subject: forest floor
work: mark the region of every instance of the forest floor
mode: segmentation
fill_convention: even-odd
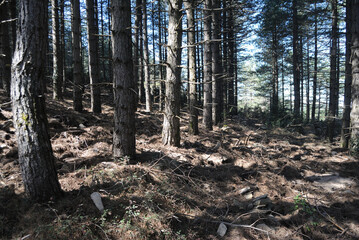
[[[289,128],[267,128],[261,121],[260,116],[234,117],[212,131],[208,131],[201,127],[199,136],[189,136],[187,125],[188,116],[184,113],[181,122],[181,148],[166,147],[161,144],[161,131],[162,115],[158,112],[149,113],[139,110],[137,114],[137,163],[133,164],[127,160],[112,161],[112,140],[113,108],[104,103],[102,115],[95,115],[87,111],[81,114],[72,111],[72,103],[68,98],[62,103],[48,99],[48,115],[51,140],[60,182],[65,195],[60,199],[42,204],[33,204],[26,198],[17,160],[17,148],[11,118],[11,109],[8,98],[0,91],[0,101],[3,117],[0,121],[0,239],[242,239],[359,239],[359,162],[336,144],[330,144],[313,133],[313,126],[303,126],[300,133]],[[93,192],[101,193],[105,210],[102,214],[96,207],[90,197]]]

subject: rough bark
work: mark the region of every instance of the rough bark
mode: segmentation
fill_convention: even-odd
[[[203,49],[204,53],[203,66],[204,79],[203,77],[204,89],[203,115],[203,123],[206,129],[211,130],[213,125],[212,120],[212,63],[211,40],[211,21],[212,23],[211,14],[211,0],[205,0],[204,5],[204,15],[203,13],[204,21],[204,44]]]
[[[13,106],[13,118],[16,131],[19,153],[19,162],[26,192],[29,194],[30,198],[36,201],[45,201],[51,198],[61,195],[61,189],[58,180],[54,162],[54,158],[49,137],[47,126],[47,120],[45,106],[45,97],[42,91],[43,78],[45,78],[45,71],[47,27],[47,1],[43,0],[34,1],[32,0],[24,0],[19,2],[19,23],[17,31],[17,38],[12,67],[13,76],[12,79],[12,89],[11,94]]]
[[[352,11],[352,0],[347,0],[346,5],[346,42],[345,65],[345,77],[344,100],[344,106],[342,122],[341,139],[341,148],[348,148],[349,144],[350,134],[350,122],[351,100],[351,89],[352,79],[350,59],[351,51],[351,39]]]
[[[99,85],[100,83],[99,70],[98,55],[99,51],[98,42],[98,27],[97,0],[86,0],[87,20],[87,33],[89,54],[88,58],[89,62],[89,71],[91,98],[91,111],[95,113],[101,113],[101,89]]]
[[[52,36],[53,58],[53,77],[52,75],[53,81],[53,99],[57,99],[58,100],[63,98],[62,89],[62,85],[63,81],[62,80],[63,62],[61,58],[60,59],[61,51],[61,47],[59,22],[59,16],[58,11],[59,9],[58,4],[58,0],[51,0],[51,4],[52,8],[51,7],[52,19]]]
[[[73,51],[72,49],[73,57],[73,104],[74,110],[80,112],[83,110],[82,99],[82,90],[83,84],[82,75],[82,71],[81,48],[81,39],[80,28],[81,30],[80,21],[80,7],[79,0],[71,0],[72,18],[72,43]]]
[[[115,159],[127,156],[132,159],[135,158],[135,122],[136,100],[136,83],[133,77],[132,43],[131,40],[131,7],[130,0],[126,0],[122,1],[111,1],[112,13],[112,44],[113,76],[114,96],[115,102],[113,144],[113,154]]]
[[[195,28],[194,11],[194,7],[195,0],[189,0],[184,3],[186,10],[188,25],[188,34],[187,39],[189,47],[188,48],[188,59],[189,75],[188,79],[189,83],[189,112],[190,116],[189,127],[189,132],[195,135],[199,134],[198,123],[197,99],[196,86],[196,58],[195,35]]]
[[[181,14],[182,0],[168,0],[168,12],[169,16],[168,23],[168,33],[167,52],[166,85],[165,106],[162,136],[162,144],[167,145],[180,146],[180,90],[181,79],[180,76],[181,70],[180,66],[181,62],[181,51],[182,33]]]
[[[143,0],[142,10],[143,14],[143,42],[144,52],[143,50],[144,58],[144,74],[145,80],[144,78],[145,95],[146,111],[151,113],[152,109],[151,93],[150,82],[150,71],[149,64],[150,66],[149,57],[148,36],[147,15],[147,0]]]
[[[351,153],[357,156],[359,155],[359,0],[353,0],[352,15],[352,43],[351,54],[352,76],[352,110],[350,115],[351,121],[351,129],[352,129],[350,142],[349,146]]]
[[[331,0],[332,14],[332,29],[331,38],[330,59],[330,87],[329,102],[329,106],[327,118],[327,138],[332,142],[334,137],[335,129],[335,117],[337,109],[338,104],[339,92],[339,80],[337,77],[337,50],[338,44],[337,46],[338,40],[338,17],[337,4],[337,0]]]

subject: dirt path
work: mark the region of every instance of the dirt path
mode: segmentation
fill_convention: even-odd
[[[112,127],[112,108],[106,105],[103,114],[96,116],[90,113],[79,114],[72,111],[70,100],[60,104],[49,99],[49,123],[53,148],[57,161],[60,181],[65,194],[62,199],[44,204],[30,204],[25,197],[17,160],[17,149],[10,119],[11,114],[9,105],[1,107],[3,116],[0,120],[0,239],[213,239],[359,239],[359,191],[358,184],[359,162],[335,145],[325,143],[312,134],[303,135],[283,129],[267,129],[254,119],[233,119],[209,132],[202,129],[199,136],[190,136],[187,131],[185,113],[181,128],[182,148],[164,147],[161,143],[161,113],[150,114],[139,111],[137,115],[137,165],[128,165],[128,159],[114,163],[111,157]],[[100,191],[106,211],[101,214],[91,200],[90,193]],[[219,225],[223,232],[224,236],[220,238]],[[0,103],[8,100],[2,97]]]

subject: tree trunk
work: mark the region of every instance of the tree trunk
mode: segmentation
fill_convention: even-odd
[[[164,87],[165,89],[164,82],[164,70],[163,63],[164,63],[163,59],[164,59],[163,55],[162,42],[163,44],[162,37],[163,28],[162,25],[162,9],[161,4],[162,6],[162,1],[160,0],[158,4],[159,20],[158,30],[159,32],[159,67],[160,77],[159,96],[159,111],[163,111],[164,103]]]
[[[151,112],[152,110],[151,92],[150,83],[150,72],[149,63],[150,65],[149,58],[148,35],[147,16],[147,0],[143,0],[142,10],[143,12],[143,42],[144,52],[143,50],[144,56],[144,75],[145,79],[144,80],[146,109],[147,112]]]
[[[211,47],[211,21],[212,23],[211,16],[211,0],[205,0],[204,7],[205,8],[203,16],[204,20],[204,50],[203,48],[204,54],[203,68],[204,76],[203,82],[204,84],[204,93],[203,114],[203,123],[208,130],[212,130],[212,70],[211,66],[212,62]]]
[[[230,2],[229,0],[228,13],[228,57],[227,61],[228,67],[228,100],[229,114],[232,115],[237,114],[237,104],[235,101],[235,75],[234,71],[235,67],[234,68],[235,60],[235,45],[234,24],[235,26],[233,12],[234,10],[232,4],[233,4],[232,0]]]
[[[298,34],[299,30],[298,29],[298,17],[297,0],[293,0],[292,2],[293,22],[293,73],[294,95],[294,116],[297,122],[300,121],[300,75],[299,56],[299,48],[298,39],[299,41]]]
[[[348,148],[349,144],[350,134],[350,127],[351,95],[351,86],[352,82],[351,65],[350,61],[351,49],[351,40],[352,34],[351,36],[352,18],[352,0],[348,0],[346,3],[346,38],[345,71],[345,77],[344,100],[344,106],[342,122],[341,137],[341,148]]]
[[[80,16],[80,7],[79,0],[71,0],[72,18],[72,30],[73,64],[73,102],[74,110],[80,112],[83,110],[82,99],[82,89],[83,85],[82,74],[81,47],[81,33],[80,35],[81,28],[80,21],[81,23]]]
[[[312,114],[312,122],[314,122],[316,118],[315,117],[317,90],[317,82],[318,64],[318,21],[317,4],[317,0],[315,2],[315,20],[314,39],[315,43],[314,58],[314,64],[313,83],[313,95]]]
[[[195,35],[195,31],[194,8],[194,0],[189,0],[184,3],[186,10],[188,25],[188,37],[187,41],[188,49],[188,55],[189,75],[188,79],[189,83],[189,112],[190,116],[189,127],[189,133],[196,135],[199,133],[198,126],[197,96],[196,91],[196,58]]]
[[[162,141],[164,145],[180,146],[180,107],[181,75],[181,70],[180,66],[181,62],[181,51],[182,33],[181,14],[182,0],[168,0],[168,11],[169,15],[168,24],[167,62],[166,81],[166,87],[165,108],[162,135]]]
[[[335,118],[337,106],[339,91],[339,79],[337,79],[337,53],[338,31],[338,19],[337,4],[337,0],[331,0],[332,12],[332,27],[330,55],[330,86],[329,107],[329,111],[327,117],[327,138],[332,142],[334,137],[335,129]]]
[[[62,91],[62,80],[63,62],[61,58],[60,59],[61,51],[61,47],[59,22],[58,5],[58,0],[51,0],[52,10],[52,35],[53,57],[53,77],[52,75],[53,81],[53,99],[55,99],[59,100],[63,98]]]
[[[223,12],[222,19],[222,40],[223,38],[222,45],[222,49],[223,55],[222,60],[223,76],[222,74],[223,89],[222,87],[223,95],[223,115],[224,121],[227,117],[228,107],[228,96],[227,92],[228,86],[228,41],[227,20],[227,15],[228,11],[227,6],[227,0],[223,0],[222,3]]]
[[[310,41],[309,37],[307,37],[307,72],[307,77],[306,94],[306,122],[309,123],[310,117],[310,49],[309,45]]]
[[[65,0],[60,0],[60,19],[59,17],[60,23],[59,21],[61,35],[60,38],[60,47],[61,49],[60,54],[60,58],[62,61],[62,80],[61,78],[62,84],[62,94],[63,92],[63,95],[66,90],[66,53],[65,34]]]
[[[133,57],[134,63],[134,77],[136,84],[136,91],[139,95],[140,93],[140,89],[137,89],[137,86],[140,80],[139,67],[139,63],[140,51],[139,53],[140,47],[140,30],[142,18],[142,10],[141,12],[142,4],[142,0],[136,0],[135,19],[135,26],[134,30],[135,34],[134,43],[134,59]],[[136,101],[137,102],[139,101],[139,97]]]
[[[352,15],[352,42],[351,53],[352,75],[352,110],[350,115],[351,123],[351,129],[352,129],[350,142],[349,146],[351,153],[358,157],[359,153],[359,0],[353,0]]]
[[[220,11],[218,10],[220,7],[220,0],[212,0],[212,9],[213,7],[212,16],[212,74],[212,104],[213,102],[212,108],[213,124],[216,125],[223,121],[222,117],[223,107],[223,97],[221,73],[221,62],[220,46],[221,42],[220,41],[221,36],[220,35]]]
[[[100,83],[99,71],[98,56],[99,53],[98,48],[98,27],[97,0],[86,0],[87,20],[87,33],[89,54],[88,59],[89,57],[89,75],[90,79],[91,101],[91,111],[95,113],[101,113],[101,90],[99,85]],[[96,4],[93,2],[96,1]]]
[[[131,4],[130,0],[126,0],[122,1],[111,1],[112,15],[112,43],[113,77],[114,95],[115,103],[114,122],[113,145],[113,154],[115,159],[127,156],[132,159],[135,158],[136,149],[135,146],[135,122],[136,100],[136,93],[135,91],[136,83],[133,77],[132,43],[131,40]]]
[[[278,59],[278,52],[277,54],[278,48],[278,36],[276,28],[276,26],[274,26],[274,30],[272,33],[272,48],[273,46],[272,53],[272,95],[271,114],[274,120],[277,117],[278,113],[279,106],[278,87],[279,70]]]
[[[301,122],[304,118],[304,62],[303,45],[303,37],[301,34],[300,39],[300,64],[299,62],[300,68],[300,92],[301,90],[300,99],[300,116]]]
[[[19,153],[19,162],[26,192],[29,194],[30,198],[36,201],[45,201],[61,195],[61,190],[56,171],[52,149],[47,127],[47,120],[45,106],[45,97],[42,90],[43,78],[45,78],[45,71],[47,27],[47,1],[23,0],[19,2],[19,25],[17,31],[17,39],[12,68],[13,75],[12,80],[12,90],[11,94],[13,106],[13,118],[16,131]]]

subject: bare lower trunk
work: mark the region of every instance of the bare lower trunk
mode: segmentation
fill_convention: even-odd
[[[329,106],[329,110],[327,118],[327,136],[329,141],[333,141],[335,130],[335,118],[337,106],[339,90],[339,79],[337,79],[337,50],[338,34],[337,36],[338,28],[338,21],[337,4],[337,0],[332,0],[332,33],[331,37],[332,37],[330,53],[330,87]]]
[[[204,50],[203,48],[204,54],[203,68],[204,76],[203,82],[204,84],[204,93],[203,114],[203,123],[206,129],[211,130],[212,128],[212,65],[211,40],[211,11],[210,13],[211,5],[211,0],[206,0],[204,7],[207,10],[204,10]]]
[[[86,0],[87,10],[87,27],[89,55],[89,75],[90,79],[91,99],[91,108],[92,112],[97,113],[101,113],[101,90],[99,85],[100,83],[98,57],[98,33],[97,4],[93,4],[95,0]]]
[[[180,10],[182,6],[182,0],[168,0],[169,4],[168,9],[169,17],[168,32],[167,55],[166,87],[165,108],[162,135],[162,144],[167,145],[180,146],[180,95],[181,87],[180,89],[181,80],[180,75],[181,71],[180,67],[181,61],[181,51],[182,33],[181,14]]]
[[[195,35],[195,31],[194,8],[194,0],[184,2],[186,9],[188,25],[188,55],[189,77],[188,76],[189,86],[189,111],[190,117],[189,128],[189,132],[196,135],[199,133],[198,126],[198,116],[197,105],[196,82],[196,58]]]
[[[52,10],[52,35],[53,57],[53,77],[52,75],[53,81],[53,99],[62,99],[62,79],[63,63],[61,57],[60,59],[61,51],[61,46],[59,30],[59,23],[58,4],[58,0],[51,0]]]
[[[296,121],[300,121],[300,74],[299,57],[299,53],[298,34],[299,30],[298,29],[298,19],[297,0],[293,0],[292,2],[293,20],[293,71],[294,93],[294,116],[296,119]]]
[[[47,126],[47,120],[45,108],[45,97],[42,90],[43,79],[45,76],[45,72],[47,21],[47,1],[40,1],[24,0],[20,1],[19,24],[17,35],[16,47],[13,60],[12,70],[13,74],[11,95],[13,104],[13,115],[16,131],[19,153],[19,162],[26,192],[34,201],[45,201],[62,194],[55,167],[54,158],[49,137]]]
[[[144,78],[145,76],[144,83],[145,91],[146,107],[146,111],[151,113],[152,109],[151,93],[150,82],[150,70],[149,66],[150,62],[149,57],[148,36],[147,17],[147,0],[143,0],[143,4],[142,8],[143,14],[143,42],[144,52],[143,50],[144,58]]]
[[[80,22],[80,5],[79,0],[71,0],[72,12],[72,36],[73,58],[73,85],[74,83],[73,90],[73,102],[74,110],[80,112],[83,110],[82,99],[82,89],[83,83],[82,76],[82,72],[81,49],[81,38],[80,31],[81,27]]]
[[[212,8],[214,9],[212,12],[212,70],[212,101],[213,103],[212,108],[213,124],[216,125],[222,121],[222,107],[221,107],[223,100],[221,84],[222,84],[222,80],[220,79],[221,75],[221,65],[220,58],[221,60],[220,47],[220,11],[218,10],[220,7],[220,0],[212,0]]]
[[[136,150],[135,145],[135,122],[136,100],[136,90],[135,92],[136,83],[133,77],[132,43],[131,40],[131,9],[130,0],[126,0],[122,1],[112,1],[112,45],[113,75],[114,97],[115,102],[113,144],[113,154],[115,159],[128,156],[132,159],[135,157]]]

